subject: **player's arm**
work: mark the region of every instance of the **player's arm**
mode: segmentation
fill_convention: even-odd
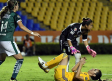
[[[85,58],[81,58],[81,59],[78,65],[79,65],[78,68],[78,70],[75,76],[75,78],[81,81],[84,81],[84,78],[81,76],[80,75],[82,66],[85,64],[85,60],[87,60]]]
[[[36,32],[33,32],[24,26],[21,21],[19,21],[17,22],[20,28],[25,31],[35,36],[41,37],[40,36],[40,34]]]
[[[80,64],[80,60],[72,69],[72,72],[76,72]],[[85,59],[86,61],[86,57],[82,57]],[[82,60],[82,59],[81,58],[81,60]]]
[[[83,41],[84,44],[89,54],[91,54],[92,57],[95,57],[96,55],[96,51],[95,51],[91,49],[90,48],[89,44],[88,46],[87,35],[82,35]]]
[[[74,32],[70,31],[68,35],[67,40],[69,46],[71,50],[71,54],[76,54],[76,53],[81,51],[78,50],[74,47],[73,46],[71,41],[74,37]]]
[[[80,64],[80,62],[79,62],[72,68],[72,72],[76,72]]]
[[[73,46],[71,42],[72,41],[68,39],[67,41],[69,46]]]
[[[87,34],[83,34],[82,37],[83,42],[86,47],[88,44],[87,37],[88,35]]]
[[[85,48],[88,44],[88,41],[87,40],[83,41],[83,42],[85,46]]]

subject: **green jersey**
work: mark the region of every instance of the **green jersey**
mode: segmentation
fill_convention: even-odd
[[[16,28],[18,24],[17,23],[18,21],[22,21],[21,20],[20,16],[15,13],[16,12],[11,11],[11,12],[6,13],[1,20],[0,31],[0,41],[13,41],[13,36],[15,29]]]

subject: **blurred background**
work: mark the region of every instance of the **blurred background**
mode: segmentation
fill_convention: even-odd
[[[94,26],[89,34],[88,38],[88,42],[90,43],[91,48],[95,49],[99,54],[111,54],[112,52],[112,44],[111,46],[112,40],[112,0],[18,0],[20,7],[18,12],[17,13],[19,16],[20,14],[23,23],[28,29],[39,32],[41,34],[41,38],[35,37],[30,35],[30,37],[34,39],[36,43],[36,52],[37,56],[39,54],[56,54],[60,53],[59,46],[59,35],[60,35],[62,30],[66,28],[69,24],[79,22],[77,23],[81,23],[83,17],[88,17],[92,19],[94,23]],[[22,52],[22,41],[24,40],[26,33],[23,31],[18,27],[17,27],[15,31],[16,31],[14,35],[14,40],[17,42],[20,49]],[[80,42],[80,46],[82,53],[83,54],[87,54],[87,52],[83,44],[81,44],[82,42],[81,38],[78,38],[79,44]],[[2,7],[7,5],[7,0],[0,0],[0,9],[1,11]]]

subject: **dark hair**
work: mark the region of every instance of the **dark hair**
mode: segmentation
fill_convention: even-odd
[[[28,36],[30,35],[26,34],[26,38],[30,37]]]
[[[94,74],[97,76],[93,77],[95,76],[91,76],[92,80],[95,80],[102,81],[100,78],[102,75],[101,71],[99,70],[100,71]]]
[[[9,11],[7,10],[13,10],[16,5],[17,5],[17,1],[15,0],[8,0],[7,2],[7,6],[3,7],[1,11],[0,12],[0,19],[2,19],[4,15]]]
[[[83,23],[82,21],[82,26],[88,25],[93,22],[90,18],[84,18],[82,19]]]

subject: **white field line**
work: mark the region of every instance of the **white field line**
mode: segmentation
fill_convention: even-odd
[[[112,74],[102,74],[105,75],[112,75]]]

